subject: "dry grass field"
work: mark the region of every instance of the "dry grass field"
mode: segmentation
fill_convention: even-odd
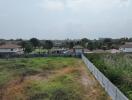
[[[26,58],[18,59],[0,60],[0,100],[110,100],[109,96],[104,91],[99,84],[87,69],[81,59],[75,58],[54,57],[50,57],[48,58]]]

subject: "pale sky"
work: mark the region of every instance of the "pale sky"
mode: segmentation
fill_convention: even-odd
[[[86,37],[91,39],[103,37],[110,37],[114,38],[127,37],[132,37],[132,0],[0,0],[0,38],[4,38],[8,39],[13,38],[13,39],[18,38],[23,38],[28,39],[32,37],[36,37],[40,39],[64,39],[69,38],[74,39]]]

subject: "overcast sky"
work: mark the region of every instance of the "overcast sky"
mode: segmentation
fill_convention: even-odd
[[[0,38],[7,38],[5,39],[14,38],[25,38],[27,39],[32,37],[36,37],[42,39],[64,39],[69,38],[73,39],[82,38],[84,37],[94,39],[92,38],[107,37],[117,38],[122,37],[132,37],[132,0],[0,0]]]

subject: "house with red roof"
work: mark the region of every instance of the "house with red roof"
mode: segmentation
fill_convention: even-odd
[[[2,44],[4,45],[0,45],[0,54],[23,54],[24,53],[22,47],[18,45],[14,44]]]

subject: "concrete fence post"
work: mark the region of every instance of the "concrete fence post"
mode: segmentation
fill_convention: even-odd
[[[97,80],[98,78],[98,69],[97,71]]]
[[[107,81],[107,91],[109,91],[109,81]]]
[[[116,90],[115,100],[117,100],[117,87]]]
[[[103,80],[103,74],[102,76],[102,82],[104,88],[105,86]]]

